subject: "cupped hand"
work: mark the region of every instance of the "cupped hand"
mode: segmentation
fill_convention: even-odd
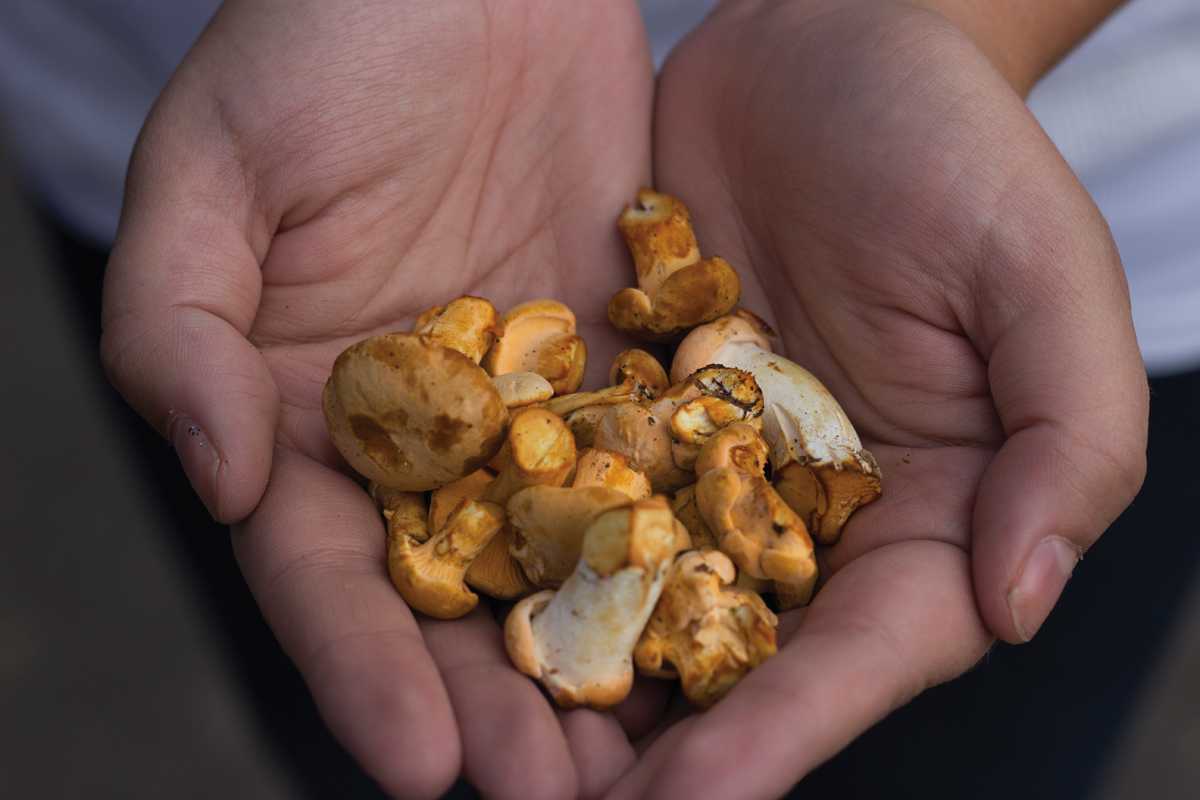
[[[687,199],[704,252],[722,255],[743,271],[744,303],[773,323],[785,353],[818,375],[838,397],[884,470],[883,498],[855,514],[823,564],[827,580],[808,609],[783,615],[780,651],[711,711],[663,728],[615,791],[616,796],[759,798],[776,796],[879,719],[926,688],[959,674],[979,660],[995,636],[1014,643],[1030,639],[1048,615],[1077,560],[1132,499],[1144,475],[1148,388],[1133,332],[1121,264],[1103,219],[1025,107],[972,42],[938,15],[895,2],[727,2],[676,51],[659,82],[654,162],[657,186]]]
[[[103,360],[117,388],[174,445],[196,491],[218,521],[236,523],[235,552],[263,613],[303,674],[330,729],[387,791],[406,797],[437,796],[460,772],[489,796],[564,797],[598,792],[632,762],[634,753],[616,717],[585,711],[557,715],[533,683],[508,666],[498,624],[482,609],[457,622],[416,621],[387,579],[381,517],[330,446],[320,407],[321,388],[339,351],[367,335],[408,328],[418,312],[467,292],[490,298],[500,310],[531,297],[556,296],[577,310],[594,368],[603,371],[619,343],[603,317],[608,297],[632,275],[612,220],[649,174],[652,72],[637,9],[631,2],[573,5],[550,2],[361,2],[234,0],[225,3],[160,98],[138,143],[129,175],[126,204],[105,287]]]

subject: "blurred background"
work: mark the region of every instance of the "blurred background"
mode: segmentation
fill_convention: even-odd
[[[325,732],[299,678],[262,622],[233,562],[226,531],[208,521],[166,444],[129,411],[104,380],[97,359],[101,272],[115,221],[125,160],[149,103],[217,3],[158,4],[144,0],[5,0],[0,29],[0,257],[5,268],[0,299],[0,398],[6,445],[0,472],[0,798],[376,797],[376,790]],[[892,797],[1194,798],[1200,789],[1200,532],[1192,508],[1200,495],[1196,469],[1154,470],[1167,454],[1200,452],[1200,6],[1192,0],[1135,0],[1040,85],[1030,104],[1108,216],[1128,268],[1139,336],[1152,376],[1151,475],[1141,496],[1077,570],[1061,605],[1033,645],[997,648],[971,674],[917,698],[812,775],[806,790],[875,798],[883,774]],[[658,61],[710,3],[667,0],[644,3]]]

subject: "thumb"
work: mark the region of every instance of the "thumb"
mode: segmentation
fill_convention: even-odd
[[[105,277],[100,355],[110,380],[130,405],[172,444],[192,485],[214,518],[226,524],[242,519],[254,509],[264,492],[270,468],[273,437],[279,402],[277,389],[261,353],[245,338],[256,314],[261,292],[260,260],[253,243],[270,240],[263,225],[256,237],[251,198],[239,164],[221,131],[219,103],[173,103],[168,91],[143,130],[131,164],[122,219]],[[211,108],[207,118],[193,109]]]
[[[997,268],[986,273],[979,296],[984,336],[980,347],[987,359],[993,398],[1007,438],[982,478],[974,513],[972,561],[979,609],[992,632],[1011,643],[1030,640],[1048,616],[1081,556],[1133,499],[1145,474],[1148,407],[1148,386],[1132,325],[1128,293],[1119,259],[1099,213],[1089,202],[1077,205],[1080,216],[1059,221],[1058,231],[1075,231],[1067,236],[1053,232],[1008,250],[1022,256],[994,262]],[[1023,225],[1025,237],[1041,225]]]

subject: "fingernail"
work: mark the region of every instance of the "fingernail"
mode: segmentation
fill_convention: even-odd
[[[220,459],[204,431],[197,422],[186,416],[174,416],[170,424],[170,440],[180,462],[194,490],[214,519],[218,518],[218,510],[216,504],[217,475],[220,463]]]
[[[1027,560],[1016,585],[1010,591],[1007,599],[1014,626],[1024,642],[1029,642],[1041,627],[1057,602],[1080,557],[1079,548],[1061,536],[1049,536],[1037,545]]]

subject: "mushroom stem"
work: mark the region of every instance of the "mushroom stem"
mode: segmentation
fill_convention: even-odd
[[[434,307],[421,314],[414,325],[413,333],[427,336],[434,342],[457,351],[479,364],[493,343],[497,324],[497,313],[493,305],[486,299],[464,295],[443,306]]]
[[[542,682],[559,706],[569,708],[584,705],[597,709],[611,708],[627,696],[633,683],[632,652],[660,595],[665,578],[679,545],[676,524],[664,499],[654,498],[600,515],[587,530],[578,566],[558,592],[544,591],[526,598],[515,606],[505,623],[506,648],[516,668]]]
[[[429,525],[427,521],[428,514],[423,493],[402,491],[381,486],[372,481],[369,488],[370,494],[380,508],[386,524],[388,536],[407,536],[420,544],[430,539]]]

